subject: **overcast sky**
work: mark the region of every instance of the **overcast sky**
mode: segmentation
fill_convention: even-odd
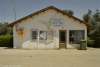
[[[70,9],[74,11],[74,16],[75,16],[80,19],[82,19],[82,16],[89,11],[87,10],[90,9],[94,12],[97,8],[98,9],[100,10],[100,0],[15,0],[16,2],[16,18],[17,20],[32,13],[47,7],[52,5],[53,6],[58,8],[62,10],[65,9]],[[12,22],[15,20],[14,17],[14,5],[13,0],[0,0],[0,22],[6,22],[6,21],[11,23]]]

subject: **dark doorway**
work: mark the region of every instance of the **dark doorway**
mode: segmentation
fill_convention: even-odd
[[[60,30],[59,33],[59,48],[66,48],[66,30]]]

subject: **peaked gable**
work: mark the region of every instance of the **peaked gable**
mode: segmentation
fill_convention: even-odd
[[[14,25],[15,24],[16,24],[22,21],[34,16],[40,14],[38,13],[44,12],[50,9],[56,10],[58,12],[62,13],[64,15],[68,16],[68,17],[73,19],[79,21],[79,22],[84,24],[89,28],[94,27],[92,25],[88,24],[88,23],[81,20],[65,12],[53,6],[49,6],[49,7],[42,9],[36,12],[22,18],[13,22],[9,24],[8,23],[8,27],[13,27]]]

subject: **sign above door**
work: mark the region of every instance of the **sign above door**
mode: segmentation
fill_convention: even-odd
[[[51,20],[51,26],[63,26],[63,20],[61,19],[55,19]]]

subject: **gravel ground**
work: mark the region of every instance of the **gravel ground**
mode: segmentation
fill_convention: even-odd
[[[98,48],[99,49],[93,48],[88,48],[88,50],[84,50],[68,49],[52,50],[31,50],[15,49],[6,49],[6,47],[0,47],[0,67],[100,67],[100,49]]]

